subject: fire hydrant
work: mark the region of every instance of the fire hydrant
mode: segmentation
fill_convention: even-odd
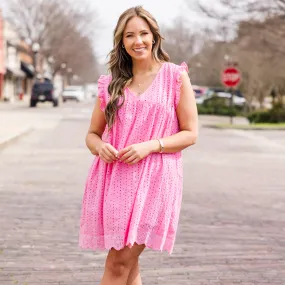
[[[21,93],[19,95],[19,100],[23,100],[24,95],[25,94]]]

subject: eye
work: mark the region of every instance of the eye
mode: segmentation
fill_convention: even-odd
[[[130,35],[125,36],[128,38],[133,36],[129,34]]]
[[[146,35],[148,34],[148,32],[144,32],[141,34]]]

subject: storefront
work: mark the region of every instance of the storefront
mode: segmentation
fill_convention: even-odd
[[[4,97],[3,95],[5,101],[9,101],[12,102],[16,100],[14,99],[19,99],[21,93],[22,94],[23,93],[23,89],[22,87],[23,81],[25,78],[25,73],[19,69],[13,68],[8,67],[5,74],[4,79],[5,84],[4,89]]]

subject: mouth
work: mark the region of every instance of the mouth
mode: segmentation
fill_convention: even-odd
[[[141,52],[145,50],[146,48],[147,47],[143,47],[139,48],[134,48],[133,50],[136,52]]]

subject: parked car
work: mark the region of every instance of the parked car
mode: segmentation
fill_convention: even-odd
[[[54,93],[54,87],[50,80],[47,80],[47,79],[43,81],[38,81],[34,84],[32,88],[32,92],[30,102],[30,107],[36,107],[37,103],[40,102],[44,102],[49,101],[47,102],[52,102],[54,107],[57,107],[58,105],[58,98]]]
[[[207,99],[211,98],[214,96],[218,96],[218,97],[230,99],[232,95],[231,94],[231,93],[225,91],[224,89],[220,88],[212,89],[214,88],[209,88],[202,96],[196,97],[196,103],[199,104],[203,104],[203,102]],[[243,96],[240,91],[239,92],[238,90],[234,92],[233,97],[233,105],[242,106],[246,103],[246,99]]]
[[[196,85],[192,85],[193,90],[195,94],[196,103],[198,104],[202,104],[204,100],[205,95],[208,89],[207,87],[200,86]]]
[[[74,100],[78,102],[79,102],[83,101],[85,97],[85,93],[84,88],[83,86],[77,86],[73,85],[75,86],[69,86],[64,89],[62,95],[63,102],[65,102],[68,100]]]
[[[218,97],[226,98],[230,99],[232,95],[233,97],[233,103],[234,105],[243,106],[246,102],[245,98],[243,97],[238,96],[235,94],[231,95],[233,94],[226,92],[219,92],[217,93],[216,93]]]

